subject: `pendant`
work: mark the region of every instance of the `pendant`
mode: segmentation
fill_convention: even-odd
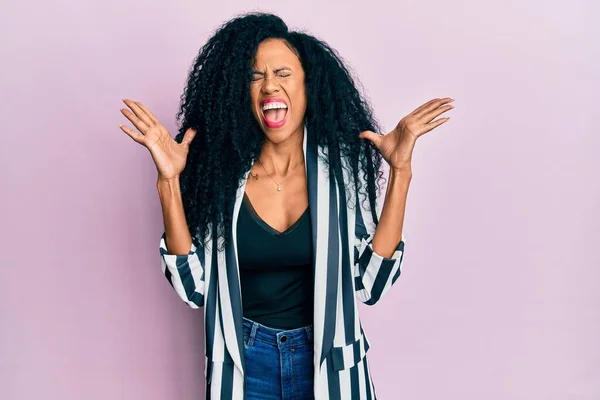
[[[277,189],[277,191],[281,191],[281,188],[278,184]]]

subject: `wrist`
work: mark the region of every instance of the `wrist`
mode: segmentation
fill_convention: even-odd
[[[388,194],[396,190],[407,191],[412,179],[412,174],[411,170],[406,168],[398,169],[392,169],[391,167],[388,178],[387,192]]]
[[[179,176],[168,178],[163,177],[159,176],[157,183],[157,189],[161,198],[165,196],[172,196],[180,193],[180,185]]]
[[[177,187],[179,184],[180,176],[176,175],[172,177],[165,177],[159,174],[157,180],[157,185],[172,185],[177,184]]]
[[[406,178],[410,179],[412,176],[412,168],[410,164],[405,165],[397,167],[391,167],[390,165],[390,178],[401,178],[406,179]]]

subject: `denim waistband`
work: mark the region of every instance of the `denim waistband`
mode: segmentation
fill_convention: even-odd
[[[273,328],[266,326],[251,320],[244,317],[243,320],[243,326],[245,338],[248,345],[252,345],[254,340],[259,340],[277,347],[292,346],[296,346],[305,344],[309,344],[313,342],[313,330],[312,325],[289,330]]]

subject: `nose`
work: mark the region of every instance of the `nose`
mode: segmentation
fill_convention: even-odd
[[[278,84],[275,81],[274,77],[270,77],[266,76],[263,81],[262,90],[264,94],[270,94],[278,92],[279,90]]]

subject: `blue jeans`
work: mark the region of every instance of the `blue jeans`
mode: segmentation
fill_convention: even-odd
[[[290,330],[277,329],[268,327],[244,318],[243,326],[244,336],[246,388],[246,400],[270,400],[313,399],[313,337],[312,326],[308,326]]]

